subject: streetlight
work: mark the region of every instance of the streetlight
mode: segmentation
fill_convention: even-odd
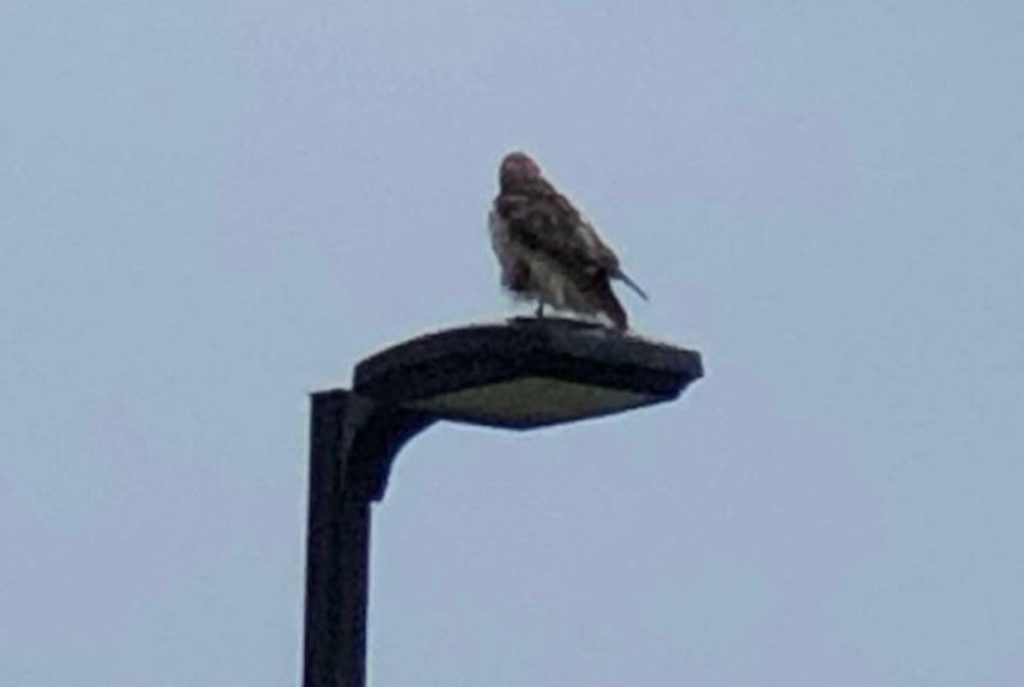
[[[703,372],[699,353],[624,335],[598,325],[556,318],[516,318],[505,324],[462,327],[414,338],[371,356],[356,365],[352,391],[337,389],[313,393],[312,402],[306,585],[304,687],[365,687],[366,622],[370,533],[370,503],[383,499],[392,463],[404,443],[438,420],[523,430],[607,415],[675,399]]]

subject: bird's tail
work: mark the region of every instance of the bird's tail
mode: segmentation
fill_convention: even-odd
[[[614,277],[622,281],[630,287],[645,301],[649,300],[648,296],[645,291],[622,271],[618,270],[614,275]]]
[[[590,296],[597,310],[608,316],[618,330],[625,332],[628,328],[628,320],[626,312],[612,290],[606,277],[596,283],[590,291]]]

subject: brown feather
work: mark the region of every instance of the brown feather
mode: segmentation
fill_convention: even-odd
[[[592,298],[594,303],[598,306],[598,310],[606,314],[612,321],[617,329],[621,331],[628,329],[628,320],[626,312],[612,290],[606,274],[604,278],[595,280],[588,293]]]

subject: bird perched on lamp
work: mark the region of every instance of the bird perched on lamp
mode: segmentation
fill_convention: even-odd
[[[543,316],[544,305],[588,315],[605,315],[620,332],[628,328],[628,315],[610,287],[612,278],[624,282],[646,301],[646,293],[624,273],[615,254],[600,238],[593,227],[570,201],[545,179],[538,164],[525,152],[512,152],[502,159],[499,174],[499,190],[489,215],[491,242],[501,268],[501,282],[516,298],[538,301],[537,316]]]

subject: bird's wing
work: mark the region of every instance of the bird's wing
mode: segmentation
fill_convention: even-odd
[[[595,260],[608,275],[622,281],[635,291],[643,300],[648,300],[647,293],[622,270],[617,255],[600,238],[589,222],[582,220],[578,229],[584,234],[587,241],[591,244]]]
[[[573,273],[590,278],[600,270],[614,274],[618,269],[618,261],[615,255],[597,236],[592,227],[584,221],[568,200],[553,190],[545,189],[534,189],[527,193],[503,193],[498,200],[498,210],[507,223],[510,238],[529,250],[542,254],[567,268]]]

